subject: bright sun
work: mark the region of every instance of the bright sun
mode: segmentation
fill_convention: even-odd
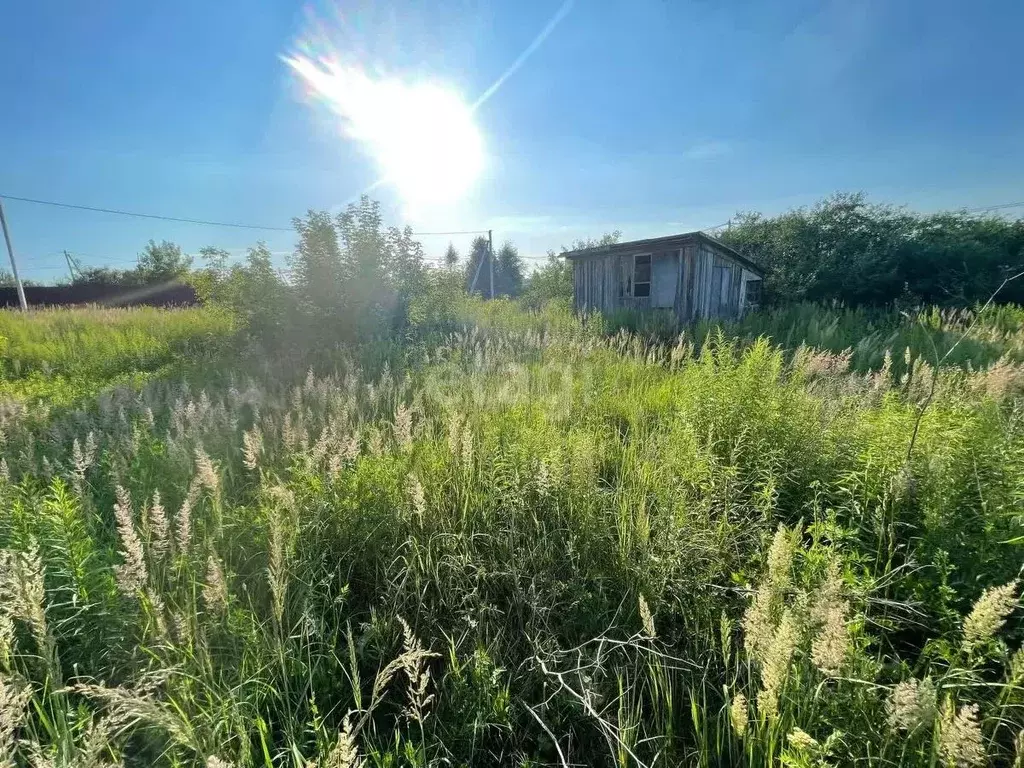
[[[484,155],[482,139],[473,119],[472,110],[457,93],[436,83],[426,82],[412,83],[394,79],[371,77],[359,68],[342,66],[330,60],[313,61],[303,55],[285,59],[315,94],[322,99],[342,118],[346,135],[362,143],[378,165],[383,176],[382,182],[394,185],[407,205],[417,207],[455,202],[465,195],[482,171]]]

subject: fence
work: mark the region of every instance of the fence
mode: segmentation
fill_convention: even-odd
[[[99,304],[109,306],[190,306],[198,303],[198,297],[192,286],[176,282],[153,285],[129,287],[91,284],[60,286],[28,286],[24,288],[29,306],[66,306],[86,304]],[[20,307],[16,287],[0,287],[0,307],[15,308]]]

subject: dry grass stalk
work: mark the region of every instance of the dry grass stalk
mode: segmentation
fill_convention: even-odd
[[[739,693],[733,697],[729,712],[731,725],[736,735],[740,737],[744,736],[746,732],[748,724],[748,704],[745,695]]]
[[[335,743],[319,768],[361,768],[363,761],[359,755],[352,724],[350,718],[346,717]]]
[[[978,599],[963,624],[964,641],[969,644],[977,644],[992,639],[1005,623],[1008,617],[1017,606],[1017,580],[1002,586],[986,589]]]
[[[978,704],[965,705],[956,710],[950,701],[944,707],[938,743],[939,753],[946,764],[952,768],[968,768],[984,765],[986,761],[986,755],[983,743],[983,737],[978,717]]]
[[[203,596],[204,602],[208,609],[215,613],[223,613],[227,608],[229,596],[226,581],[220,561],[215,554],[211,553],[208,558],[205,580],[203,587]]]
[[[24,682],[0,675],[0,765],[16,765],[13,760],[16,734],[24,721],[32,692],[31,688]]]
[[[644,634],[649,638],[653,638],[657,635],[652,613],[644,596],[640,594],[638,599],[640,615]]]
[[[177,551],[182,555],[188,555],[190,549],[192,534],[192,510],[198,499],[201,488],[198,478],[193,478],[178,513],[176,517],[176,529],[175,536]]]
[[[159,558],[163,558],[169,551],[171,546],[170,525],[166,512],[162,504],[159,491],[155,491],[148,512],[148,517],[150,537],[150,550]]]
[[[136,530],[130,495],[123,486],[119,485],[115,488],[116,500],[114,507],[114,514],[122,548],[119,552],[123,560],[121,565],[116,566],[117,583],[120,590],[127,595],[134,595],[143,589],[148,579],[142,542]]]
[[[937,691],[929,677],[922,680],[912,678],[897,684],[891,692],[886,705],[890,727],[913,732],[916,728],[930,726],[937,712]]]
[[[211,493],[215,498],[219,496],[220,488],[220,478],[212,461],[200,444],[197,444],[194,452],[195,456],[196,474],[199,480],[200,485]]]
[[[757,697],[758,710],[766,719],[772,719],[778,714],[778,699],[785,686],[792,657],[799,641],[799,635],[796,618],[787,609],[766,650],[761,667],[762,688]]]
[[[45,577],[41,556],[35,541],[31,541],[25,552],[0,551],[0,613],[28,624],[40,650],[46,648],[48,631],[45,613]],[[5,622],[3,629],[4,634],[10,633],[13,639],[13,625]]]
[[[396,410],[394,418],[393,429],[394,438],[401,451],[407,453],[412,450],[413,440],[413,425],[412,412],[403,404],[399,404]]]
[[[262,452],[263,444],[262,434],[257,424],[250,429],[243,433],[243,464],[246,469],[253,471],[257,469],[259,464],[259,459]]]

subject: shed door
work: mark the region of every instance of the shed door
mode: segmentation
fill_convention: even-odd
[[[672,308],[674,306],[678,271],[678,251],[673,251],[654,254],[652,261],[652,284],[651,288],[652,306]]]

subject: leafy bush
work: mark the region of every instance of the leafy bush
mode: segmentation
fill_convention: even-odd
[[[1000,286],[1004,279],[1024,269],[1024,221],[960,212],[919,214],[889,205],[869,204],[861,194],[837,194],[808,209],[802,208],[771,218],[758,213],[740,213],[719,236],[728,244],[747,255],[766,269],[765,300],[777,305],[795,301],[837,301],[859,305],[879,305],[895,302],[965,306],[986,301]],[[1002,301],[1024,303],[1024,279],[1007,285],[998,298]]]

